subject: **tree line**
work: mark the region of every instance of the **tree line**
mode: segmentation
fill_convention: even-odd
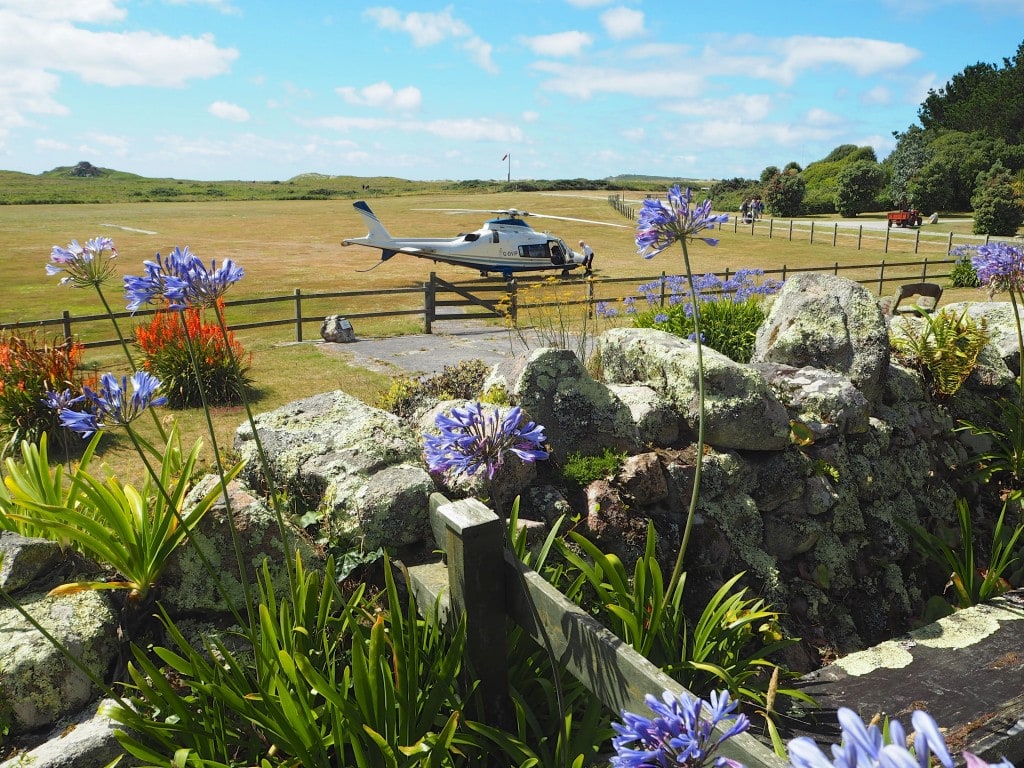
[[[897,147],[880,163],[871,147],[840,145],[825,158],[802,168],[796,163],[766,167],[758,180],[732,179],[716,183],[710,190],[719,208],[738,208],[743,197],[760,196],[769,215],[787,218],[802,215],[837,212],[843,216],[855,216],[866,211],[889,208],[916,209],[925,213],[973,210],[975,234],[1014,236],[1024,221],[1024,41],[1012,58],[1004,58],[1001,65],[978,63],[967,67],[938,90],[932,88],[918,110],[919,123],[893,133]]]

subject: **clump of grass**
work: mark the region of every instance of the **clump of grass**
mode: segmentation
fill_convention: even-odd
[[[587,456],[579,452],[572,452],[567,458],[565,465],[562,469],[562,476],[569,483],[577,486],[583,487],[596,480],[610,478],[616,475],[621,469],[627,456],[625,451],[615,451],[606,447],[599,456]]]
[[[404,375],[397,377],[386,392],[378,398],[377,407],[404,418],[407,418],[439,401],[458,399],[473,399],[479,397],[490,368],[483,360],[469,360],[457,366],[445,366],[440,373],[430,376],[417,378]]]

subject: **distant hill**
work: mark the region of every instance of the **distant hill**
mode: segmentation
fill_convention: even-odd
[[[145,177],[123,171],[95,166],[85,160],[71,166],[62,166],[36,175],[0,170],[0,204],[50,204],[148,202],[194,202],[208,200],[321,200],[447,192],[460,193],[468,191],[487,193],[533,191],[600,190],[662,191],[672,184],[699,184],[675,179],[636,175],[624,175],[602,179],[512,180],[413,181],[390,176],[364,177],[306,172],[283,181],[246,181],[240,180],[206,181]]]

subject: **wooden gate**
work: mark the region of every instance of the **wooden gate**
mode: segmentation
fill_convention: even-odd
[[[466,284],[455,284],[438,277],[435,272],[431,272],[429,282],[424,283],[425,301],[425,333],[432,334],[432,324],[439,321],[475,319],[492,319],[510,316],[514,322],[516,315],[516,282],[513,278],[503,285],[483,281]],[[438,311],[444,308],[480,308],[475,311]],[[445,298],[446,294],[454,294],[454,298]]]

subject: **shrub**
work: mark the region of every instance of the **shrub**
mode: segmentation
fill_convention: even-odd
[[[58,336],[48,339],[37,336],[22,337],[12,333],[0,332],[0,439],[4,441],[3,453],[16,448],[23,440],[35,444],[44,433],[50,434],[52,440],[74,439],[58,427],[56,413],[47,402],[47,393],[62,393],[66,390],[79,391],[81,383],[79,373],[83,347],[77,343],[68,345]]]
[[[663,288],[660,280],[640,286],[648,305],[646,310],[636,310],[636,302],[627,303],[627,312],[634,315],[634,322],[637,327],[648,327],[667,331],[683,338],[692,338],[694,333],[692,296],[696,296],[699,303],[703,343],[737,362],[748,363],[751,357],[757,330],[767,315],[761,297],[774,294],[781,288],[781,282],[774,280],[757,281],[764,273],[760,270],[739,270],[732,278],[724,280],[713,274],[696,279],[694,289],[690,288],[681,276],[668,277]]]
[[[181,312],[157,312],[149,324],[135,327],[135,342],[145,354],[144,368],[161,380],[170,406],[178,408],[202,406],[204,393],[209,405],[225,405],[241,403],[247,391],[252,390],[252,381],[248,374],[250,358],[229,330],[225,336],[219,322],[205,323],[202,309],[190,308]],[[222,306],[217,306],[213,311],[222,313]]]
[[[950,281],[952,287],[974,288],[980,287],[980,281],[978,277],[977,272],[971,263],[969,258],[961,258],[953,266],[950,273]]]
[[[490,369],[484,361],[478,359],[464,362],[457,366],[445,366],[440,373],[426,377],[416,378],[405,375],[396,377],[387,391],[381,395],[377,403],[378,407],[404,418],[414,415],[418,410],[429,407],[437,401],[461,399],[467,400],[478,398]],[[493,397],[501,397],[496,392]]]
[[[598,479],[609,478],[618,473],[626,459],[626,453],[613,450],[605,447],[600,456],[586,456],[579,452],[570,453],[562,470],[562,476],[566,481],[582,487]]]
[[[891,339],[892,347],[903,362],[920,370],[933,396],[938,399],[944,399],[956,393],[974,368],[981,350],[988,341],[989,336],[985,320],[976,321],[964,310],[958,314],[949,310],[943,310],[933,315],[921,312],[921,322],[906,318]]]

